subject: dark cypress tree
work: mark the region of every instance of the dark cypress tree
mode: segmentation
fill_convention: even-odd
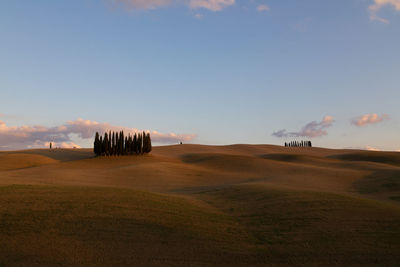
[[[121,150],[120,146],[121,142],[121,132],[118,133],[117,131],[117,140],[115,145],[117,150],[117,154],[118,156],[121,155]]]
[[[102,136],[100,136],[99,141],[99,155],[101,156],[103,153],[103,140]]]
[[[148,148],[147,135],[144,131],[143,133],[143,153],[147,153]]]
[[[111,141],[111,155],[114,155],[114,150],[115,138],[115,134],[116,133],[112,132]]]
[[[125,146],[126,154],[129,155],[130,153],[130,144],[129,140],[130,138],[130,134],[127,134],[129,135],[125,137],[125,142],[126,140]]]
[[[98,152],[99,148],[99,134],[97,131],[95,135],[94,146],[94,152],[97,157],[99,154],[99,150]]]
[[[120,154],[123,155],[124,155],[124,134],[122,130],[120,133]]]
[[[138,154],[139,154],[139,147],[138,142],[139,144],[139,134],[137,133],[136,132],[134,137],[135,141],[135,153]]]
[[[138,146],[138,154],[141,154],[142,152],[142,138],[141,133],[138,133],[137,148]]]
[[[143,146],[143,148],[142,153],[146,153],[147,149],[147,143],[146,134],[143,130],[142,137],[143,135],[143,142],[142,140]]]
[[[146,140],[147,138],[146,144],[147,142],[147,151],[145,152],[150,153],[152,150],[152,145],[151,140],[150,133],[147,133],[147,137]]]
[[[114,155],[118,156],[116,155],[118,155],[118,147],[117,149],[118,145],[118,132],[115,132],[115,136],[114,151]]]
[[[104,135],[104,153],[107,157],[109,153],[108,148],[109,139],[108,138],[108,134],[107,131]]]
[[[108,146],[107,151],[108,149],[108,155],[111,156],[112,154],[112,136],[111,131],[109,131],[108,138]]]
[[[124,154],[127,155],[128,153],[128,145],[127,147],[128,141],[128,137],[125,137],[124,142],[125,140],[124,145]]]
[[[137,135],[135,132],[133,139],[133,151],[136,155],[137,153]]]
[[[132,155],[132,151],[133,153],[132,148],[132,138],[131,134],[129,134],[128,141],[128,146],[127,144],[128,150],[129,155]]]
[[[132,134],[131,138],[130,147],[131,154],[134,154],[135,152],[134,141],[134,137]]]
[[[146,134],[143,130],[142,137],[142,154],[146,152],[145,150],[146,148]]]
[[[140,154],[143,154],[144,152],[143,148],[143,144],[144,136],[142,132],[140,140]]]
[[[106,139],[107,133],[105,133],[103,138],[102,151],[103,153],[101,154],[106,155],[106,154],[107,150],[106,152],[107,145],[106,141],[107,141]]]

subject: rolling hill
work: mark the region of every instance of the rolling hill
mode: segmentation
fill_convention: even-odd
[[[174,145],[154,148],[152,154],[141,156],[107,157],[95,158],[91,149],[78,149],[32,150],[0,152],[0,265],[41,265],[133,265],[137,266],[160,265],[164,266],[265,265],[397,265],[400,260],[400,163],[400,153],[314,148],[290,148],[267,145],[234,145],[226,146]]]

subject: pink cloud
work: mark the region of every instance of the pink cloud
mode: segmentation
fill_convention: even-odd
[[[390,6],[394,7],[396,11],[400,11],[400,0],[374,0],[374,4],[373,4],[368,7],[370,14],[370,19],[373,20],[379,21],[387,24],[390,23],[389,20],[382,18],[377,15],[378,11],[385,6]]]
[[[71,135],[76,135],[79,139],[86,140],[91,140],[97,131],[102,134],[107,131],[118,131],[122,130],[127,134],[143,131],[135,128],[121,127],[105,123],[81,119],[78,119],[73,121],[69,121],[62,125],[54,127],[36,126],[19,126],[9,127],[2,121],[0,121],[0,148],[15,149],[42,147],[48,147],[49,142],[53,142],[55,146],[67,148],[78,147],[78,145],[72,142]],[[162,133],[155,131],[146,130],[146,132],[150,132],[153,142],[158,143],[177,143],[181,141],[188,142],[194,139],[197,135],[193,134]]]
[[[385,114],[384,114],[381,116],[380,116],[376,114],[366,114],[359,116],[359,117],[352,120],[351,124],[352,124],[359,127],[364,126],[370,124],[374,124],[379,123],[389,118],[389,116]]]
[[[51,142],[53,148],[65,148],[69,149],[74,148],[80,148],[82,147],[72,142],[61,142],[57,143],[55,142]],[[45,142],[43,143],[39,142],[32,146],[29,147],[32,148],[37,147],[41,148],[44,147],[48,147],[50,146],[50,142]]]
[[[183,4],[188,6],[192,9],[197,9],[202,8],[207,9],[213,11],[219,11],[226,7],[230,6],[235,4],[235,0],[108,0],[113,4],[122,6],[127,9],[140,10],[144,10],[155,9],[169,6],[175,4]]]
[[[270,9],[271,8],[267,5],[263,4],[257,6],[257,11],[262,12],[269,11]]]
[[[190,0],[189,6],[193,9],[203,8],[208,9],[214,11],[219,11],[226,7],[230,6],[235,4],[235,0]]]
[[[120,5],[121,5],[128,9],[154,9],[167,6],[171,4],[173,0],[110,0],[113,4]]]
[[[312,138],[324,136],[328,134],[327,132],[327,128],[331,127],[335,121],[333,117],[331,116],[325,116],[320,122],[314,121],[307,124],[299,131],[295,132],[289,132],[285,129],[275,132],[271,135],[282,138],[293,137],[305,137]]]

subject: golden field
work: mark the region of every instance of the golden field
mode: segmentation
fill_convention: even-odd
[[[223,146],[177,145],[173,146],[154,147],[152,154],[141,156],[104,157],[95,158],[91,149],[52,149],[0,152],[0,266],[29,266],[118,265],[141,266],[158,265],[163,266],[326,265],[375,265],[396,266],[400,261],[400,153],[312,148],[293,148],[268,145],[237,145]]]

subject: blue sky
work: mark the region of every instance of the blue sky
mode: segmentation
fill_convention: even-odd
[[[186,142],[206,144],[260,143],[280,144],[291,139],[310,139],[318,146],[338,148],[349,147],[400,150],[400,110],[399,106],[400,92],[400,0],[344,0],[330,1],[304,0],[300,1],[286,0],[170,0],[101,0],[36,1],[19,0],[0,2],[0,149],[8,149],[41,146],[55,138],[60,145],[73,144],[86,147],[92,142],[88,136],[95,130],[117,127],[158,131],[158,144],[175,143],[182,139]],[[276,133],[284,129],[286,134],[280,137]],[[56,127],[67,127],[62,132]]]

